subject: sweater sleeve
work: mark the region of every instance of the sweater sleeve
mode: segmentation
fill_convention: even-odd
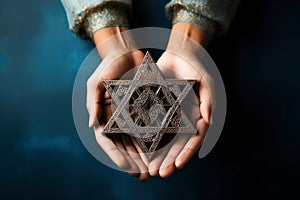
[[[92,38],[94,33],[95,32],[100,29],[111,26],[118,26],[129,27],[128,16],[130,10],[131,4],[131,0],[61,0],[62,3],[66,12],[67,17],[69,25],[69,29],[81,38],[87,39],[88,38]]]
[[[236,11],[238,5],[240,0],[171,0],[166,6],[166,10],[167,16],[171,19],[173,24],[180,22],[186,22],[197,26],[205,30],[212,35],[221,35],[227,32],[228,28],[233,17]]]

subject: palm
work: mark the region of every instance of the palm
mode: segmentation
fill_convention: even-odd
[[[116,59],[112,59],[115,55],[108,55],[88,80],[87,89],[87,108],[90,114],[90,118],[89,125],[94,128],[96,139],[98,143],[105,152],[116,165],[120,169],[127,171],[134,176],[138,176],[140,180],[146,180],[148,177],[148,169],[144,161],[145,159],[141,158],[139,152],[142,152],[130,137],[123,135],[115,135],[109,138],[105,135],[101,133],[105,125],[112,115],[112,110],[111,97],[105,90],[102,80],[112,80],[120,78],[129,70],[139,65],[143,58],[143,53],[140,51],[134,51],[122,55]]]
[[[182,57],[177,54],[166,51],[161,56],[157,63],[161,70],[165,74],[171,71],[172,74],[168,73],[168,76],[179,79],[193,79],[198,81],[199,85],[197,93],[198,98],[196,104],[197,106],[193,108],[193,112],[189,112],[192,118],[197,118],[197,126],[198,132],[196,135],[188,137],[186,136],[182,136],[176,137],[172,146],[155,157],[150,163],[149,169],[151,175],[155,176],[159,174],[163,177],[167,177],[173,173],[176,168],[182,168],[189,160],[200,146],[201,145],[209,125],[212,101],[212,81],[204,68],[195,56],[181,53]]]

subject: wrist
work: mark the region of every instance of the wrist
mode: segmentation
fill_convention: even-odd
[[[188,37],[192,39],[204,47],[207,47],[208,44],[210,39],[209,35],[206,31],[199,27],[189,23],[185,22],[179,22],[175,24],[174,24],[172,28],[172,31],[174,31],[178,33],[184,35],[182,36]]]
[[[100,44],[109,38],[113,37],[114,35],[119,34],[124,31],[128,30],[130,28],[125,27],[113,26],[112,27],[108,27],[101,29],[97,31],[93,34],[93,40],[96,46]]]
[[[94,1],[95,3],[98,2],[97,5],[86,10],[87,13],[84,19],[84,27],[86,32],[92,40],[93,36],[98,30],[103,29],[109,27],[130,27],[129,23],[128,18],[130,12],[130,8],[129,4],[124,2],[118,1]]]
[[[105,57],[109,54],[115,53],[119,53],[131,51],[136,49],[134,41],[130,32],[128,28],[126,27],[122,27],[117,26],[113,27],[107,27],[99,30],[94,33],[93,38],[95,44],[97,48],[99,54],[101,58]]]

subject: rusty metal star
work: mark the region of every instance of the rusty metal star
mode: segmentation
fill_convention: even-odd
[[[181,109],[180,104],[191,90],[196,81],[192,80],[164,79],[160,70],[152,58],[149,52],[147,52],[133,79],[131,80],[103,80],[103,83],[106,89],[111,96],[114,103],[118,106],[105,126],[102,133],[105,134],[111,134],[126,133],[134,137],[142,150],[147,156],[150,159],[157,147],[162,137],[165,133],[196,133],[197,131]]]

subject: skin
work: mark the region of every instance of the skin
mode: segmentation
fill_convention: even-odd
[[[111,139],[110,139],[101,133],[106,123],[111,116],[111,96],[106,92],[101,80],[106,80],[119,79],[122,75],[135,66],[139,66],[144,56],[143,52],[138,50],[134,50],[122,55],[112,63],[110,63],[108,68],[102,75],[99,66],[89,79],[87,83],[87,109],[90,115],[89,122],[89,126],[94,128],[96,139],[98,143],[105,152],[116,165],[120,169],[128,172],[132,176],[138,177],[139,181],[144,181],[148,179],[149,175],[148,170],[148,164],[145,159],[137,153],[142,151],[137,146],[129,137],[121,136],[115,136]],[[123,51],[126,47],[126,42],[122,40],[124,38],[117,38],[117,40],[110,43],[108,48],[103,46],[106,40],[119,33],[129,29],[121,27],[110,27],[99,30],[95,33],[93,38],[98,50],[99,55],[103,60],[103,64],[111,56]]]
[[[180,22],[175,24],[174,24],[172,28],[172,31],[175,31],[182,34],[183,35],[189,37],[197,42],[204,47],[208,47],[207,46],[210,40],[210,35],[204,30],[194,25],[184,22]]]
[[[121,56],[111,64],[110,62],[108,68],[102,76],[99,68],[92,74],[87,83],[87,109],[90,115],[89,126],[94,128],[96,139],[98,143],[115,164],[121,169],[127,171],[130,175],[138,178],[139,180],[144,181],[148,179],[150,175],[155,176],[159,175],[164,178],[169,177],[177,169],[181,169],[191,158],[200,146],[202,142],[210,122],[211,100],[209,92],[211,86],[201,79],[195,76],[196,73],[191,65],[177,55],[168,51],[168,48],[162,55],[157,63],[160,66],[166,66],[172,69],[175,73],[180,74],[181,78],[191,78],[199,80],[200,84],[199,91],[199,98],[200,106],[197,110],[201,113],[201,117],[198,122],[198,134],[190,138],[186,137],[179,137],[171,147],[153,158],[150,162],[140,154],[141,150],[136,142],[125,136],[116,136],[111,139],[102,134],[101,131],[112,114],[111,111],[111,98],[105,90],[101,80],[117,79],[135,66],[139,66],[143,58],[144,54],[139,50],[134,50]],[[122,27],[107,27],[96,32],[93,38],[94,42],[97,47],[100,56],[103,60],[103,62],[113,54],[120,52],[126,48],[126,43],[120,38],[110,44],[109,51],[101,47],[107,39],[119,33],[129,29]],[[175,23],[172,30],[191,38],[206,48],[209,41],[209,36],[205,30],[185,22]],[[184,44],[185,41],[175,41],[170,37],[169,45],[174,42]]]
[[[179,37],[183,40],[178,42],[178,38],[173,38],[171,35],[169,42],[168,48],[162,55],[157,62],[158,66],[166,66],[174,72],[179,79],[195,79],[200,82],[199,93],[199,99],[200,107],[198,108],[202,118],[198,119],[198,134],[190,138],[182,136],[177,138],[173,146],[161,153],[150,162],[149,167],[149,172],[151,176],[161,176],[162,178],[166,178],[173,174],[176,169],[181,169],[190,160],[193,155],[199,148],[203,141],[206,132],[210,123],[210,115],[212,102],[211,101],[210,89],[211,85],[206,84],[210,82],[209,77],[202,78],[197,76],[197,73],[191,64],[179,56],[168,49],[173,44],[178,44],[184,48],[185,44],[184,37]],[[172,30],[177,32],[194,40],[205,47],[208,45],[210,39],[207,32],[200,28],[185,22],[174,24]],[[192,63],[196,66],[200,65],[197,59],[189,55],[188,57],[193,60]],[[183,49],[179,54],[188,51]],[[186,52],[190,55],[194,53]]]
[[[159,175],[164,178],[169,177],[176,169],[180,169],[190,160],[194,153],[198,150],[201,145],[210,123],[210,115],[212,102],[211,99],[210,90],[209,79],[208,77],[202,78],[204,77],[198,75],[198,73],[191,64],[181,57],[171,52],[165,51],[157,62],[158,66],[166,66],[174,72],[176,78],[181,79],[193,79],[197,80],[200,84],[197,96],[198,97],[197,102],[192,102],[195,106],[191,109],[194,111],[198,111],[199,114],[191,115],[197,117],[197,124],[198,134],[191,137],[183,136],[178,136],[177,139],[167,152],[160,154],[154,159],[150,161],[149,168],[149,172],[151,176],[155,176]],[[191,61],[193,64],[197,62],[195,57],[195,62]]]

